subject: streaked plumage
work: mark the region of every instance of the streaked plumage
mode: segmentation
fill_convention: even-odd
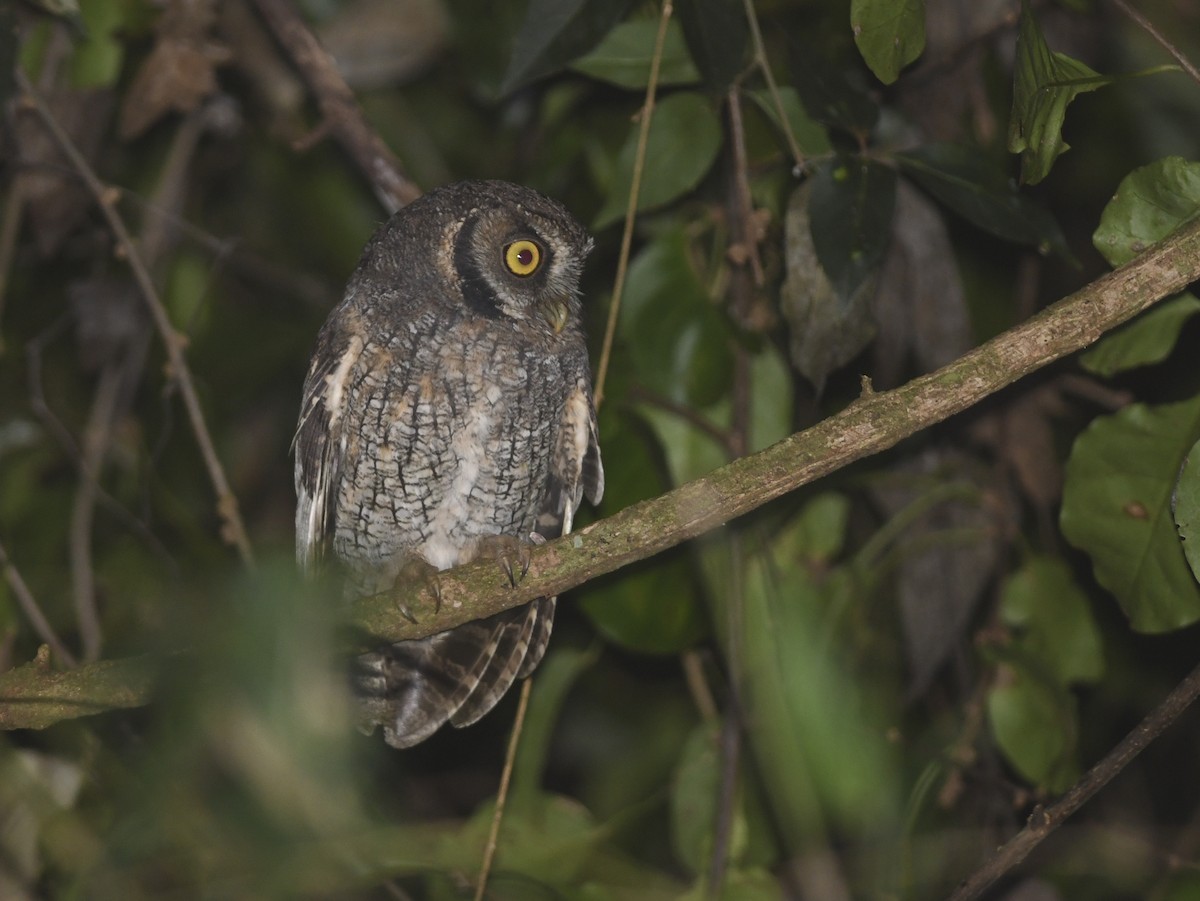
[[[307,570],[331,560],[345,573],[347,595],[377,593],[413,571],[415,559],[444,570],[490,551],[501,536],[525,541],[566,532],[584,494],[595,504],[603,493],[603,478],[578,293],[578,277],[592,241],[561,205],[531,190],[502,182],[463,182],[428,193],[392,217],[370,241],[341,301],[322,328],[308,374],[296,438],[297,556]],[[516,679],[528,675],[541,659],[552,628],[554,597],[419,640],[396,643],[356,658],[352,681],[366,732],[382,723],[387,743],[403,748],[421,741],[446,722],[464,727],[486,714]]]

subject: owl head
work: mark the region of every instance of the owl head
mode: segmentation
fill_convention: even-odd
[[[359,272],[393,285],[399,297],[418,295],[456,308],[458,313],[521,324],[549,338],[578,328],[580,315],[579,282],[585,258],[592,247],[592,238],[562,205],[529,188],[501,181],[465,181],[435,189],[402,209],[380,230],[364,255]]]

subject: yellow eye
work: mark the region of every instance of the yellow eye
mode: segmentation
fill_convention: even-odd
[[[520,239],[509,244],[504,251],[505,262],[511,272],[518,276],[524,277],[533,274],[539,267],[541,263],[541,249],[538,244],[531,240],[525,239]]]

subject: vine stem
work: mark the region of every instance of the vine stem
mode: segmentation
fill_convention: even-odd
[[[1112,0],[1113,4],[1148,34],[1154,40],[1162,46],[1167,52],[1194,81],[1200,84],[1200,70],[1143,15],[1123,0]]]
[[[185,359],[180,338],[173,326],[129,231],[115,207],[119,192],[103,183],[55,117],[25,74],[18,68],[16,75],[18,86],[91,194],[117,241],[119,249],[131,271],[164,344],[172,377],[178,385],[192,429],[217,497],[217,511],[224,524],[223,534],[236,548],[245,564],[253,566],[254,554],[238,508],[237,500],[231,489],[205,421],[191,372]]]
[[[598,409],[604,397],[604,391],[627,272],[650,128],[654,110],[660,67],[668,24],[673,12],[672,0],[663,0],[644,102],[640,115],[640,124],[624,224],[613,291],[597,373],[594,394],[595,405]]]

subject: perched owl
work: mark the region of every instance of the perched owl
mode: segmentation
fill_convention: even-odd
[[[561,205],[527,188],[496,181],[462,182],[430,192],[393,216],[370,240],[340,302],[321,329],[307,376],[295,442],[297,556],[307,570],[326,560],[340,565],[349,597],[382,591],[423,568],[446,569],[513,544],[560,536],[568,530],[583,495],[598,504],[604,484],[578,290],[580,273],[592,239]],[[446,722],[466,727],[488,712],[516,679],[532,672],[544,653],[553,621],[555,598],[548,598],[422,639],[394,643],[356,658],[351,679],[364,732],[382,724],[387,743],[402,748],[421,742]]]

